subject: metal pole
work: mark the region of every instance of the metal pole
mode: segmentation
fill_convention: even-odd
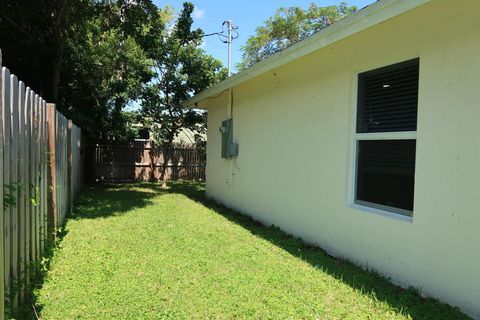
[[[226,23],[227,23],[228,31],[228,75],[230,78],[231,74],[231,55],[232,37],[232,33],[233,29],[232,26],[232,22],[231,20],[227,20]]]

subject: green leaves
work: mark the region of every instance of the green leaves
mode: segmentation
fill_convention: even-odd
[[[50,102],[55,102],[60,112],[80,126],[87,139],[96,141],[132,139],[132,131],[128,125],[129,118],[123,112],[126,106],[133,103],[138,105],[141,99],[144,103],[144,114],[167,131],[158,135],[170,139],[179,127],[192,125],[190,121],[184,119],[185,110],[180,105],[183,100],[225,77],[226,73],[219,61],[207,55],[200,47],[203,40],[203,30],[192,29],[194,4],[186,2],[178,15],[169,7],[160,10],[152,0],[45,0],[21,2],[14,0],[0,1],[0,42],[5,64],[37,92],[41,93]]]
[[[129,103],[139,98],[142,88],[152,77],[152,58],[156,53],[159,46],[158,35],[163,34],[167,12],[160,11],[152,0],[50,0],[26,1],[6,0],[0,2],[0,42],[5,64],[33,89],[50,102],[55,102],[59,110],[83,129],[83,133],[92,140],[125,139],[128,130],[120,111]]]
[[[177,20],[175,29],[174,33],[175,33],[174,37],[179,41],[180,45],[188,45],[186,44],[199,45],[202,41],[203,31],[200,29],[195,30],[191,30],[193,20],[191,16],[194,10],[193,4],[189,2],[185,2],[183,5],[183,9]]]
[[[149,0],[141,0],[135,1],[120,0],[116,1],[89,1],[87,14],[69,35],[67,58],[71,63],[66,67],[63,75],[61,111],[68,117],[73,119],[92,139],[99,140],[113,139],[117,140],[128,140],[131,136],[126,119],[122,114],[122,110],[131,102],[137,100],[140,96],[144,85],[149,82],[153,74],[151,68],[152,62],[151,58],[156,54],[158,45],[157,38],[163,31],[165,26],[158,8]]]
[[[10,184],[4,184],[3,197],[3,208],[4,210],[8,208],[8,207],[15,206],[17,202],[17,198],[18,192],[22,192],[25,188],[23,184],[17,183],[12,183]]]
[[[27,199],[33,206],[37,206],[39,204],[40,194],[40,189],[32,184],[28,188],[23,184],[18,182],[14,182],[10,184],[4,184],[3,197],[3,209],[5,210],[10,207],[17,205],[17,197],[23,192],[25,192]]]
[[[349,15],[355,12],[357,8],[353,6],[349,7],[346,3],[342,2],[338,6],[320,7],[312,3],[307,11],[299,7],[279,8],[274,15],[264,22],[264,24],[256,29],[256,33],[248,39],[246,45],[242,47],[242,61],[236,66],[240,71],[259,62],[271,55],[284,49],[310,36],[324,28]]]
[[[173,23],[171,14],[162,15],[171,19],[166,22],[168,26],[157,38],[158,50],[152,58],[154,75],[151,82],[143,89],[142,98],[142,112],[144,116],[144,123],[152,129],[156,141],[166,147],[171,145],[174,139],[182,129],[190,129],[196,132],[202,131],[205,123],[205,118],[201,112],[183,108],[181,103],[192,95],[203,90],[226,77],[226,71],[221,62],[208,55],[200,47],[203,40],[203,30],[192,30],[192,20],[191,15],[194,9],[193,5],[187,2],[183,4],[183,9]]]

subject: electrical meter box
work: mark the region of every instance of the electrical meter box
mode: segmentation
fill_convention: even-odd
[[[238,155],[238,144],[233,142],[233,119],[229,119],[222,121],[222,126],[220,127],[220,131],[222,135],[222,141],[221,154],[222,158],[226,158],[227,159],[235,157]]]

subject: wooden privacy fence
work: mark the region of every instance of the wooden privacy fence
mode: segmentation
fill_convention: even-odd
[[[99,144],[95,145],[94,156],[95,154],[94,165],[95,181],[100,182],[145,181],[155,181],[160,180],[165,160],[167,157],[166,170],[165,174],[167,180],[176,180],[180,179],[189,180],[205,180],[205,174],[206,158],[203,151],[192,148],[175,148],[167,150],[169,156],[165,157],[166,151],[158,148],[151,142],[136,141],[128,144]]]
[[[54,104],[47,104],[45,100],[28,87],[7,69],[2,67],[0,77],[0,162],[2,170],[0,170],[0,194],[0,205],[3,209],[3,217],[0,221],[1,236],[0,255],[2,260],[0,264],[0,319],[11,313],[24,301],[26,293],[36,272],[33,266],[38,265],[51,236],[64,221],[66,212],[71,208],[73,198],[81,186],[81,131],[57,111]],[[0,67],[2,66],[0,52]]]

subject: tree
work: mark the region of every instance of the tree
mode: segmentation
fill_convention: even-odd
[[[164,25],[157,7],[149,0],[93,1],[84,23],[79,24],[69,34],[67,55],[69,63],[65,67],[62,74],[61,95],[59,104],[63,113],[78,123],[91,136],[91,140],[124,140],[129,138],[126,119],[121,112],[130,102],[139,98],[144,85],[149,82],[153,74],[151,67],[151,58],[157,45],[156,40],[159,34],[163,33]]]
[[[124,133],[128,131],[127,122],[121,112],[128,103],[138,98],[144,85],[149,81],[153,74],[151,70],[151,49],[154,45],[154,34],[162,32],[163,26],[159,17],[158,8],[149,1],[125,1],[114,1],[94,2],[86,16],[84,22],[77,25],[68,33],[68,45],[65,54],[69,63],[65,65],[62,73],[61,94],[59,100],[60,109],[67,117],[71,118],[81,126],[93,140],[124,140],[130,137]]]
[[[23,80],[49,101],[55,102],[58,95],[58,87],[63,58],[63,51],[65,47],[65,31],[70,23],[76,22],[76,15],[84,4],[83,0],[70,1],[67,5],[67,0],[28,0],[24,1],[2,0],[0,4],[0,41],[4,55],[4,63],[8,66]]]
[[[204,50],[200,48],[204,32],[200,29],[192,30],[193,21],[191,17],[194,7],[191,3],[183,3],[183,9],[174,23],[167,28],[158,36],[155,54],[153,60],[153,68],[155,75],[151,82],[144,90],[142,100],[142,111],[145,116],[146,124],[151,127],[157,141],[162,148],[164,155],[164,163],[160,179],[165,187],[167,179],[166,174],[167,163],[170,158],[174,139],[179,133],[181,129],[186,128],[198,131],[202,130],[202,126],[205,122],[205,116],[197,110],[187,109],[183,107],[181,103],[192,95],[203,90],[226,77],[227,71],[222,66],[221,62],[206,54]]]
[[[263,25],[257,28],[255,34],[248,39],[246,45],[241,47],[242,53],[242,61],[236,65],[237,69],[242,70],[251,66],[261,61],[269,56],[286,48],[310,36],[324,28],[355,12],[357,8],[353,6],[348,6],[343,2],[336,6],[320,7],[312,3],[307,11],[299,7],[279,8],[274,15],[265,21]]]
[[[0,5],[0,40],[5,64],[33,89],[48,101],[57,103],[57,108],[81,127],[90,140],[119,139],[127,138],[126,120],[121,111],[129,102],[138,98],[144,85],[149,82],[153,74],[151,70],[151,57],[156,44],[157,34],[161,34],[164,27],[158,8],[149,0],[27,0],[23,1],[1,0]]]

